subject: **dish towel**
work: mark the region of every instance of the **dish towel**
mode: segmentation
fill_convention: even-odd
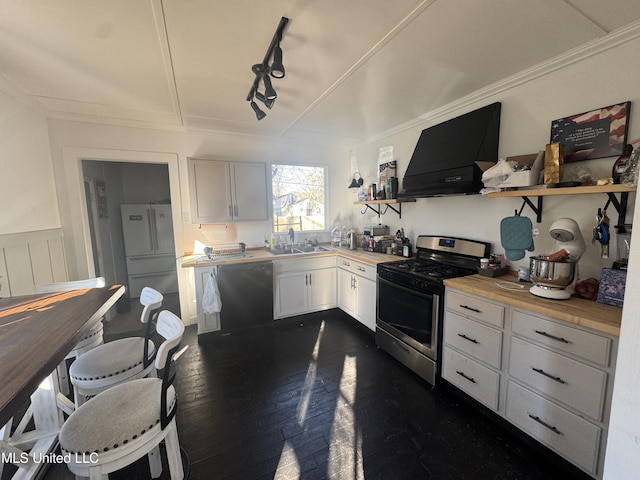
[[[519,215],[503,218],[500,226],[501,242],[505,251],[506,258],[510,260],[517,260],[522,259],[525,255],[525,250],[530,251],[534,251],[534,243],[532,233],[532,223],[530,219]]]
[[[202,303],[203,312],[206,314],[213,314],[221,311],[222,307],[222,303],[216,277],[214,271],[212,271],[205,285]]]

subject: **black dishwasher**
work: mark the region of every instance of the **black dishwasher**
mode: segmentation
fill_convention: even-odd
[[[273,321],[273,266],[271,262],[250,262],[232,265],[223,265],[218,267],[218,283],[222,304],[222,309],[220,313],[220,324],[222,332],[268,324]]]

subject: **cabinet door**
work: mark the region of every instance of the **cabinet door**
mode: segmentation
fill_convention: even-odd
[[[307,274],[309,291],[309,311],[323,310],[336,307],[336,272],[335,268],[312,270]]]
[[[366,326],[373,331],[375,331],[376,319],[376,282],[360,276],[356,276],[356,299],[357,319]]]
[[[233,202],[233,214],[234,220],[243,221],[265,220],[268,218],[267,199],[266,176],[266,164],[236,163],[231,163]]]
[[[191,223],[208,223],[232,220],[232,200],[229,162],[197,159],[188,159],[189,169],[191,216]]]
[[[306,272],[290,272],[290,273],[277,274],[275,284],[275,300],[274,298],[275,311],[274,318],[280,318],[305,313],[308,311],[308,277]]]
[[[203,268],[195,268],[195,286],[196,292],[197,314],[198,334],[220,330],[219,313],[209,314],[205,314],[202,310],[202,301],[204,294],[204,289],[209,276],[212,270],[216,271],[216,267],[207,267]]]
[[[340,309],[354,317],[356,316],[356,298],[354,280],[354,275],[348,271],[341,268],[337,268],[338,284],[338,304]]]

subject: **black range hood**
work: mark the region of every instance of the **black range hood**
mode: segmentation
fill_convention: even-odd
[[[497,162],[500,124],[501,103],[498,102],[423,130],[421,134],[404,176],[402,189],[398,194],[398,198],[409,198],[467,194],[477,194],[483,187],[481,179],[483,172]]]

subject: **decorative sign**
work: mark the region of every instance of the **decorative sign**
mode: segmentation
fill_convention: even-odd
[[[551,125],[551,143],[559,142],[564,144],[564,162],[571,162],[590,159],[618,156],[622,153],[627,140],[629,111],[631,102],[622,103],[571,116],[553,121]]]

